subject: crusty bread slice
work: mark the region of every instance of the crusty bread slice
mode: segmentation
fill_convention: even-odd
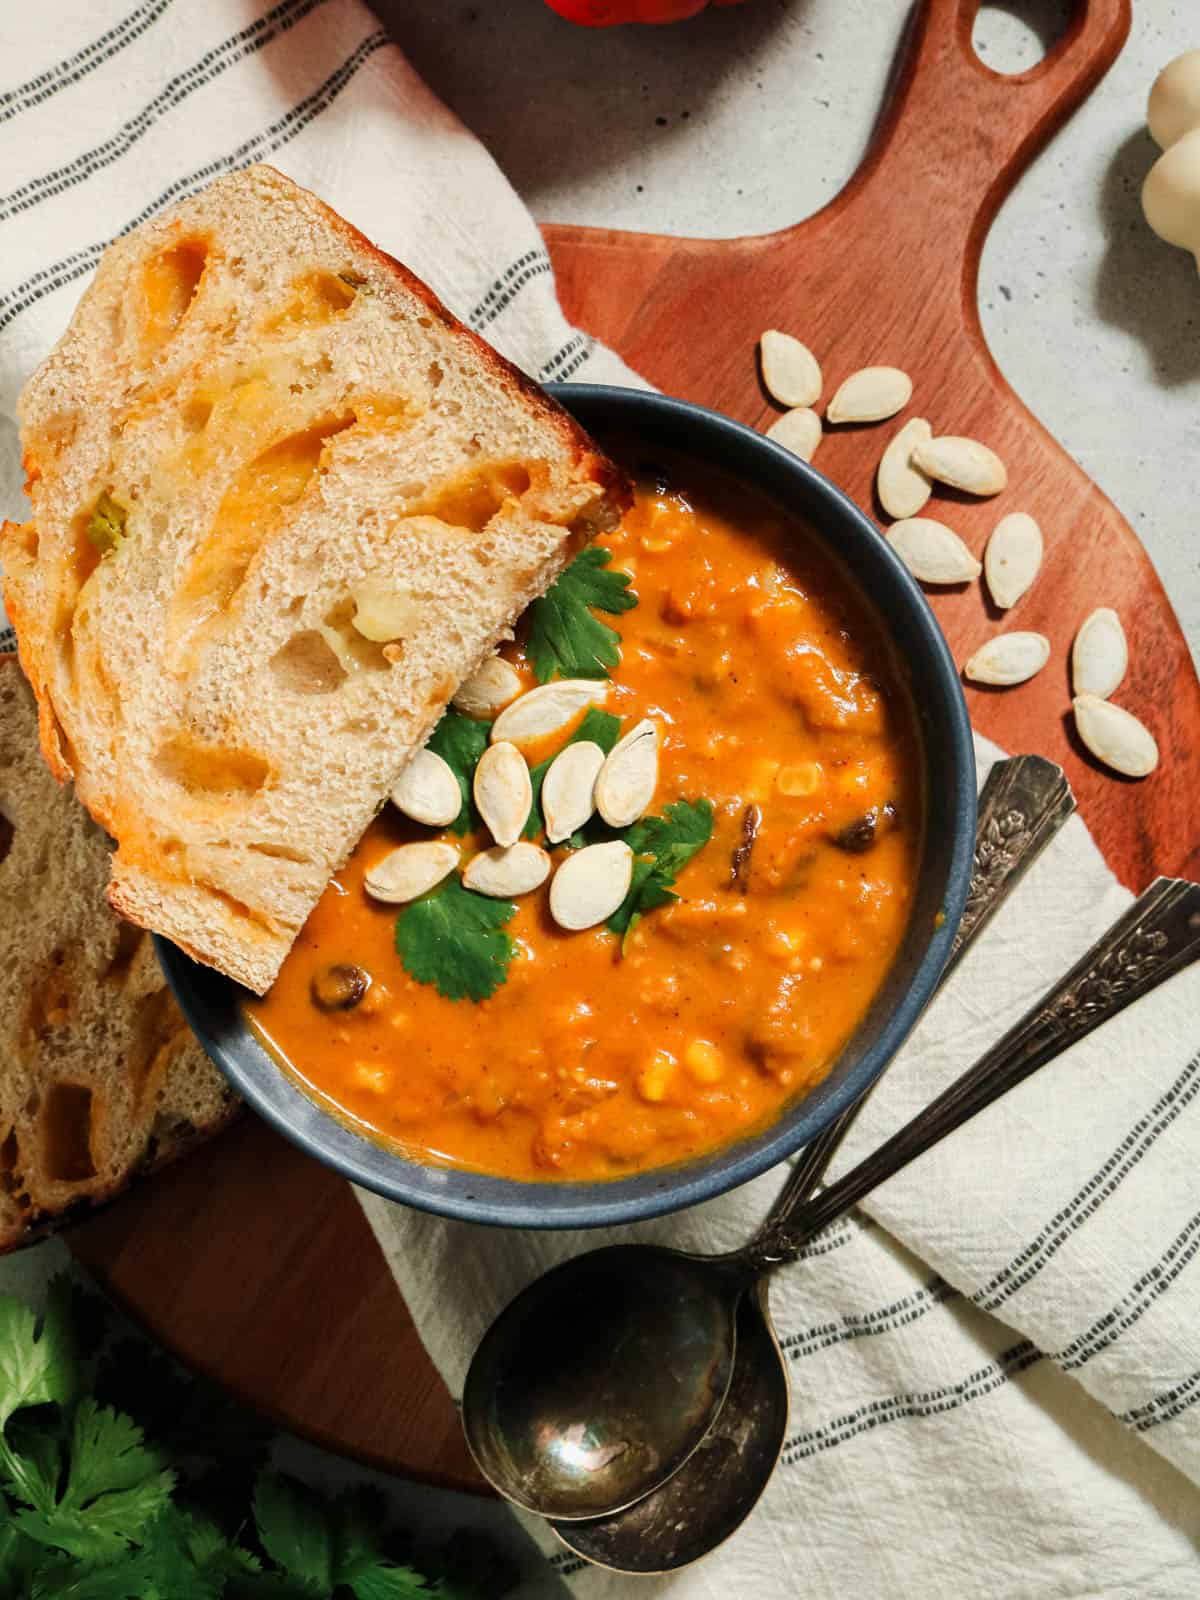
[[[104,899],[109,863],[108,842],[70,792],[55,783],[38,753],[36,706],[14,654],[0,657],[0,1252],[30,1241],[66,1214],[108,1198],[136,1173],[157,1166],[224,1124],[237,1107],[232,1094],[189,1030],[168,992],[148,934],[118,919]]]
[[[39,707],[44,755],[117,842],[109,898],[116,909],[260,992],[268,988],[305,917],[460,684],[509,634],[517,617],[593,534],[614,525],[628,497],[623,479],[562,410],[446,311],[429,290],[308,192],[261,165],[228,177],[110,245],[62,341],[25,388],[20,410],[33,519],[4,529],[5,597]]]

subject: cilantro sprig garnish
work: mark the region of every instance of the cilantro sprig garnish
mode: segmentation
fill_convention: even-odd
[[[684,867],[711,838],[713,830],[713,805],[704,798],[694,801],[680,800],[665,807],[663,815],[642,818],[621,835],[634,853],[635,858],[630,888],[622,904],[605,925],[623,939],[622,950],[628,937],[645,913],[680,899],[673,886]]]
[[[596,610],[617,616],[638,604],[636,595],[628,591],[632,580],[627,573],[608,570],[612,552],[594,545],[581,552],[544,594],[530,606],[526,654],[540,683],[549,682],[556,674],[565,678],[604,678],[620,662],[620,635],[592,613]]]
[[[52,1283],[42,1318],[16,1299],[0,1297],[0,1595],[36,1600],[433,1600],[491,1600],[512,1588],[514,1576],[501,1551],[479,1539],[467,1549],[460,1534],[453,1546],[414,1565],[411,1544],[388,1526],[385,1501],[374,1489],[351,1488],[332,1498],[267,1467],[270,1437],[260,1420],[196,1377],[180,1373],[161,1355],[115,1326],[104,1303],[60,1279]]]
[[[408,905],[396,920],[395,945],[406,970],[416,981],[434,985],[443,996],[452,1000],[468,998],[478,1002],[490,997],[505,980],[515,950],[514,942],[502,929],[517,912],[513,902],[494,899],[465,889],[456,875],[448,877],[436,891]]]
[[[426,742],[426,747],[442,757],[451,768],[458,781],[462,797],[462,808],[457,818],[450,825],[450,831],[461,835],[478,828],[479,822],[472,795],[472,781],[475,768],[488,744],[491,722],[473,719],[449,707]]]
[[[587,711],[579,725],[562,746],[586,741],[595,742],[607,756],[620,736],[621,718],[592,705]],[[532,767],[530,772],[533,799],[529,816],[523,831],[523,838],[534,838],[544,830],[545,824],[540,802],[541,790],[547,772],[561,750]]]

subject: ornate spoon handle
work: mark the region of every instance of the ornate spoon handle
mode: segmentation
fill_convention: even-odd
[[[793,1259],[808,1240],[870,1192],[1069,1047],[1200,956],[1200,884],[1160,877],[1049,993],[947,1090],[859,1165],[777,1224],[771,1233],[741,1258],[761,1270]]]
[[[938,987],[944,984],[964,954],[1077,806],[1062,768],[1037,755],[1023,755],[997,762],[991,769],[980,794],[973,870],[965,908]],[[783,1226],[793,1210],[812,1194],[870,1094],[870,1090],[804,1149],[760,1230],[746,1248]]]

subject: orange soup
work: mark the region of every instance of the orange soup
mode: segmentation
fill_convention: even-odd
[[[315,908],[269,996],[248,1007],[255,1027],[287,1069],[346,1122],[420,1160],[522,1179],[597,1180],[694,1158],[762,1127],[824,1077],[881,986],[907,927],[920,849],[922,806],[911,708],[877,626],[806,532],[730,484],[683,467],[642,471],[633,508],[603,546],[612,554],[607,573],[629,573],[637,604],[618,615],[592,614],[621,635],[601,720],[614,736],[649,718],[659,733],[658,779],[648,812],[664,824],[618,831],[593,818],[581,835],[548,849],[552,871],[591,840],[627,837],[635,855],[634,887],[650,873],[662,891],[639,901],[641,916],[567,932],[550,915],[549,881],[507,904],[464,893],[455,874],[415,905],[381,904],[364,889],[364,876],[402,843],[439,838],[458,847],[461,867],[493,841],[482,833],[423,828],[388,806]],[[448,998],[436,985],[459,982],[453,946],[464,905],[473,926],[461,935],[472,959],[490,951],[500,978],[487,998]],[[504,653],[530,690],[538,657],[527,628]],[[521,752],[536,772],[580,729],[576,721]],[[658,848],[679,835],[685,849]]]

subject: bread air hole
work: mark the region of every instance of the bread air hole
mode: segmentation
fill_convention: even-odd
[[[531,487],[531,474],[522,462],[495,462],[470,469],[433,490],[409,515],[429,515],[450,525],[472,533],[480,533],[509,499],[520,499]]]
[[[270,775],[270,764],[256,752],[202,742],[182,731],[160,746],[155,757],[155,767],[168,780],[193,795],[248,795],[256,793],[264,787]]]
[[[0,811],[0,863],[1,865],[10,853],[14,842],[15,830],[13,823],[4,813]]]
[[[324,325],[347,310],[357,297],[358,287],[351,274],[341,275],[317,270],[293,281],[290,298],[284,306],[266,319],[263,326],[266,333],[293,335],[309,327]]]
[[[31,1207],[31,1200],[25,1188],[16,1129],[10,1127],[0,1147],[0,1186],[20,1210],[25,1211]]]
[[[129,923],[119,922],[114,951],[102,976],[102,980],[119,986],[124,984],[147,935],[144,930]]]
[[[206,266],[208,252],[206,243],[188,239],[157,255],[144,266],[142,277],[142,341],[148,352],[158,349],[176,333],[193,302]]]
[[[52,1084],[43,1103],[40,1121],[43,1168],[48,1177],[55,1181],[75,1182],[94,1177],[96,1172],[91,1150],[92,1090],[86,1086],[68,1082]]]
[[[286,693],[305,696],[330,694],[338,690],[349,675],[325,637],[314,628],[297,633],[271,657],[269,667],[278,687]]]
[[[250,563],[264,542],[283,524],[290,509],[300,500],[321,463],[322,454],[331,438],[354,425],[353,414],[329,419],[280,440],[240,469],[222,500],[209,531],[198,547],[172,605],[171,636],[178,640],[196,626],[228,609],[245,579]]]
[[[67,1023],[72,1015],[74,995],[72,982],[66,970],[66,956],[62,948],[54,951],[30,988],[27,1005],[25,1036],[27,1045],[33,1047],[40,1043],[50,1031]]]

